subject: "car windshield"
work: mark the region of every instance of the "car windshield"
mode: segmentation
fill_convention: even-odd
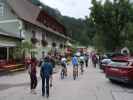
[[[109,63],[109,66],[116,67],[127,67],[128,63],[129,62],[119,62],[113,61]]]

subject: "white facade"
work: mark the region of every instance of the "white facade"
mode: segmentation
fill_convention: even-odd
[[[22,0],[14,2],[16,1],[14,0],[13,1],[7,0],[0,0],[0,5],[1,3],[0,10],[0,14],[4,16],[1,17],[0,15],[0,28],[7,32],[14,33],[14,36],[25,39],[22,41],[26,41],[31,42],[31,37],[32,39],[33,35],[32,31],[34,31],[36,35],[36,39],[39,41],[36,44],[36,48],[30,51],[36,51],[36,56],[39,60],[42,56],[42,53],[43,51],[47,53],[51,48],[52,47],[52,43],[55,42],[57,46],[58,49],[60,44],[65,44],[65,42],[67,41],[67,37],[66,39],[65,36],[57,32],[55,32],[49,28],[45,29],[47,27],[40,25],[35,25],[39,23],[33,21],[33,24],[31,18],[28,18],[27,11],[25,9],[27,8],[22,8],[22,13],[18,9],[15,11],[18,11],[18,15],[12,10],[19,6],[15,4],[21,2],[27,4],[24,6],[29,5],[30,5],[30,7],[33,7],[34,5],[29,4],[26,0]],[[49,44],[45,47],[43,47],[41,42],[42,38],[42,34],[46,35],[45,36],[45,38],[48,43]],[[26,12],[25,15],[25,17],[31,22],[22,19],[20,16],[23,16],[24,12]],[[29,12],[30,11],[33,10],[30,8]],[[39,12],[39,10],[35,10],[38,12]],[[14,6],[11,5],[15,5],[14,4],[16,5]],[[12,7],[14,8],[12,9],[11,7]],[[33,8],[36,9],[36,8],[37,7]],[[10,3],[10,7],[9,5]]]
[[[56,47],[59,51],[60,47],[60,44],[65,45],[66,39],[63,38],[49,32],[45,31],[45,30],[40,28],[37,26],[31,25],[33,24],[28,24],[27,28],[26,29],[24,28],[22,30],[22,32],[24,36],[24,40],[22,41],[31,41],[32,35],[33,37],[32,31],[35,31],[36,35],[36,39],[39,41],[35,44],[36,46],[36,48],[31,50],[36,52],[35,56],[39,59],[42,57],[42,52],[48,53],[51,49],[52,47],[52,43],[55,42],[56,43]],[[44,34],[45,38],[48,43],[49,44],[45,47],[43,47],[41,42],[42,38],[42,34]],[[24,27],[25,27],[26,26],[22,26]]]

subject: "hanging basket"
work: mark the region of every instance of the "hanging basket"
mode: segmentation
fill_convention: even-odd
[[[56,43],[54,41],[52,44],[52,47],[56,47]]]
[[[31,42],[34,44],[35,44],[39,41],[35,38],[31,38]]]
[[[64,48],[66,48],[66,45],[63,45]]]
[[[63,48],[63,44],[60,44],[60,48],[62,49]]]
[[[48,42],[45,40],[41,40],[42,46],[44,47],[48,45]]]

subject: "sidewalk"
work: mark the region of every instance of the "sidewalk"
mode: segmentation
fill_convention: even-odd
[[[58,72],[54,74],[53,79],[53,86],[50,90],[50,96],[49,100],[132,100],[133,96],[133,90],[114,84],[112,84],[109,80],[105,78],[104,74],[98,69],[96,69],[91,66],[89,66],[88,70],[87,68],[84,74],[79,76],[80,77],[76,80],[73,80],[72,75],[72,66],[68,66],[68,77],[63,80],[60,79],[60,76],[59,71],[60,73],[59,69]],[[41,96],[41,82],[40,77],[38,72],[38,83],[37,90],[36,88],[37,94],[35,95],[30,93],[29,74],[28,76],[27,72],[21,72],[21,73],[0,77],[0,100],[42,100],[46,99]],[[38,67],[38,71],[39,73],[39,69]]]

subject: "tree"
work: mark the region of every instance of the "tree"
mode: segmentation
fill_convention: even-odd
[[[92,4],[93,6],[91,8],[91,12],[89,20],[91,20],[92,21],[94,26],[96,30],[95,35],[93,41],[94,39],[94,44],[97,44],[99,43],[98,48],[103,48],[108,51],[112,51],[119,47],[119,48],[123,47],[123,44],[125,44],[125,36],[126,28],[128,24],[128,23],[132,21],[133,13],[132,4],[130,4],[129,0],[115,0],[112,2],[109,0],[107,0],[102,4],[100,1],[92,0]],[[98,45],[94,45],[96,46]]]
[[[124,32],[129,34],[125,34],[125,46],[129,48],[132,53],[133,51],[133,38],[132,40],[133,34],[133,23],[130,22],[130,24],[129,22],[126,28],[126,32]]]

